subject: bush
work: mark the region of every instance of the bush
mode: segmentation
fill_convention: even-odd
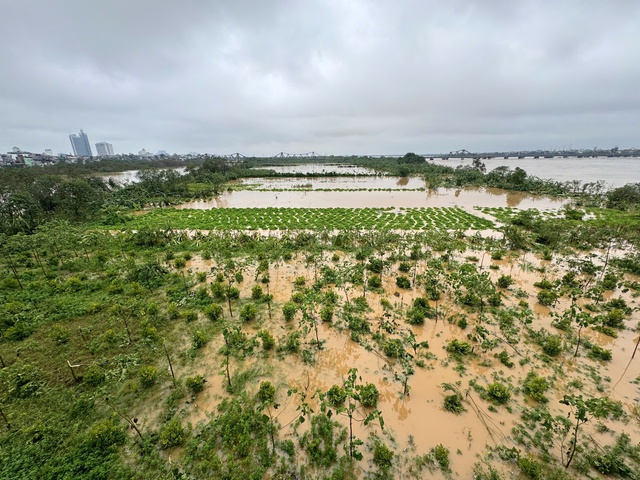
[[[263,349],[266,350],[270,350],[274,347],[275,343],[275,339],[274,338],[269,331],[265,330],[261,330],[258,334],[262,341]]]
[[[344,388],[338,385],[334,385],[327,391],[327,401],[332,407],[336,408],[342,405],[346,400],[347,396],[346,392]]]
[[[388,469],[392,466],[392,462],[394,454],[392,450],[387,447],[383,443],[376,442],[374,448],[373,459],[373,463],[380,468],[384,470]]]
[[[219,304],[214,303],[207,305],[204,309],[204,314],[210,321],[215,322],[220,321],[223,317],[223,307]]]
[[[506,289],[515,283],[515,281],[512,276],[505,275],[503,275],[498,278],[497,283],[498,287]]]
[[[550,356],[557,356],[562,352],[563,348],[562,340],[560,336],[556,335],[548,335],[542,342],[541,344],[543,352]]]
[[[409,278],[405,276],[400,276],[396,277],[396,284],[399,288],[406,289],[410,289],[411,287],[411,282]]]
[[[139,372],[139,379],[140,385],[144,388],[149,388],[155,384],[158,378],[158,371],[156,367],[152,366],[147,366],[141,368]]]
[[[610,361],[612,358],[612,350],[603,348],[597,345],[593,345],[591,349],[588,354],[588,357],[594,359],[606,361]]]
[[[333,317],[334,311],[332,307],[328,306],[324,306],[320,311],[320,317],[323,322],[331,322]]]
[[[542,305],[547,306],[554,306],[559,297],[557,293],[551,290],[542,289],[537,295],[538,302]]]
[[[186,439],[186,435],[181,423],[177,417],[174,417],[161,428],[159,437],[160,441],[160,446],[163,450],[184,444]]]
[[[487,391],[489,398],[499,404],[503,404],[507,403],[510,399],[510,393],[508,388],[503,384],[499,382],[495,382],[487,386]]]
[[[525,394],[534,400],[545,404],[548,400],[544,393],[550,388],[545,378],[537,376],[534,372],[529,372],[523,384],[523,390]]]
[[[247,322],[255,320],[258,314],[258,308],[255,304],[249,303],[251,304],[245,304],[241,309],[239,315],[241,320]]]
[[[89,443],[96,449],[103,450],[115,445],[121,445],[125,443],[126,437],[125,431],[118,423],[117,419],[105,419],[92,426],[89,432]]]
[[[431,451],[432,454],[435,460],[443,471],[448,471],[450,466],[449,453],[450,453],[449,449],[445,447],[441,444],[437,444]]]
[[[400,262],[398,269],[401,272],[406,273],[410,272],[412,264],[408,262]]]
[[[391,339],[384,341],[382,347],[383,351],[388,357],[393,358],[399,358],[403,356],[405,352],[401,339]]]
[[[368,278],[368,287],[372,289],[377,289],[382,287],[382,282],[380,277],[376,275],[372,275],[372,276]]]
[[[276,390],[274,386],[268,381],[263,381],[260,385],[259,389],[256,396],[261,403],[270,404],[274,402],[275,398]]]
[[[543,475],[542,468],[539,462],[529,455],[518,459],[518,466],[523,474],[529,478],[534,480],[538,480],[543,478],[542,473]]]
[[[370,383],[363,385],[359,385],[355,387],[359,392],[361,404],[365,407],[377,407],[379,393],[375,385]]]
[[[194,349],[199,349],[203,347],[207,344],[207,339],[205,335],[202,331],[198,330],[192,334],[192,345]]]
[[[252,288],[251,293],[251,298],[254,300],[258,301],[262,299],[264,294],[263,293],[262,287],[260,285],[256,285]]]
[[[472,346],[466,341],[461,341],[457,339],[453,339],[445,346],[445,350],[449,353],[455,356],[462,356],[471,354],[473,350]]]
[[[196,311],[190,310],[184,312],[183,317],[184,315],[185,322],[190,323],[194,322],[198,319],[198,315]]]
[[[96,387],[104,381],[106,377],[104,373],[102,368],[97,365],[91,365],[85,372],[83,377],[83,381],[88,385],[92,387]]]
[[[292,321],[295,315],[298,310],[298,306],[296,303],[292,302],[288,302],[283,305],[282,310],[284,317],[286,321]]]
[[[465,409],[462,403],[462,396],[459,394],[453,394],[445,397],[444,402],[444,408],[448,411],[456,414],[461,413],[465,411]]]
[[[204,386],[207,380],[201,375],[197,375],[193,377],[189,377],[185,380],[185,384],[194,397],[198,393],[202,392],[204,390]]]

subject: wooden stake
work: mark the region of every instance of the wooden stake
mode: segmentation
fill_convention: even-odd
[[[176,381],[170,357],[165,344],[163,343],[163,347],[166,357],[168,361],[169,367],[173,382],[174,388],[176,388]]]
[[[68,367],[69,367],[72,374],[73,378],[76,383],[78,382],[78,380],[73,369],[73,368],[77,366],[72,366],[68,360],[67,361]]]

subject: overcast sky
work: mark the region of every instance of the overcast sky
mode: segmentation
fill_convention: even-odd
[[[55,153],[72,151],[67,134],[85,129],[92,145],[102,140],[112,143],[116,153],[147,151],[230,153],[271,156],[279,152],[334,154],[390,154],[442,152],[461,149],[480,151],[573,147],[580,148],[640,147],[640,2],[633,0],[572,1],[516,0],[362,0],[0,0],[0,152],[16,146],[36,153],[50,147]]]

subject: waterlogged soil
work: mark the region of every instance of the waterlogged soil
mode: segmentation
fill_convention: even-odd
[[[457,206],[472,212],[474,207],[505,207],[526,209],[533,208],[544,210],[561,208],[568,200],[540,196],[519,192],[514,192],[492,188],[473,188],[457,189],[440,188],[426,191],[401,190],[383,191],[317,191],[313,190],[261,191],[240,190],[226,192],[212,199],[197,200],[180,204],[175,207],[181,209],[246,208],[286,207],[305,208],[376,208],[399,207],[409,208],[422,207],[450,207]],[[304,179],[299,183],[306,184],[310,180]],[[350,179],[346,184],[353,185]],[[381,187],[361,187],[365,188],[383,188]]]
[[[384,311],[380,299],[388,299],[395,309],[391,319],[400,329],[413,332],[418,342],[428,341],[429,348],[417,354],[424,362],[409,379],[410,393],[404,396],[398,376],[403,372],[398,361],[387,357],[368,336],[357,344],[341,320],[339,307],[332,323],[320,323],[318,336],[323,343],[321,350],[312,345],[313,330],[304,338],[302,348],[313,353],[314,362],[304,363],[299,354],[263,352],[243,360],[232,360],[232,372],[258,365],[263,374],[247,387],[254,394],[261,380],[269,380],[276,386],[279,409],[271,412],[281,425],[280,438],[292,438],[297,445],[293,426],[298,415],[299,396],[287,397],[287,390],[294,388],[305,392],[310,406],[319,412],[318,391],[326,392],[333,384],[342,384],[350,368],[357,368],[363,382],[374,383],[380,392],[379,407],[385,422],[384,432],[376,422],[367,427],[356,422],[354,434],[365,441],[372,432],[383,437],[396,453],[395,478],[408,478],[413,456],[429,454],[430,449],[441,443],[449,449],[453,478],[473,478],[474,463],[486,458],[487,448],[500,444],[526,451],[512,439],[512,428],[519,424],[522,407],[535,407],[537,402],[524,397],[521,388],[527,373],[534,371],[550,382],[548,409],[554,415],[568,415],[569,408],[559,403],[564,394],[579,394],[621,401],[629,421],[604,421],[608,429],[618,434],[626,432],[634,445],[640,441],[640,422],[631,414],[640,399],[640,361],[630,361],[638,334],[634,331],[639,319],[637,310],[625,321],[628,327],[613,338],[586,328],[583,339],[612,351],[613,360],[604,362],[587,358],[584,349],[573,359],[573,345],[549,362],[538,347],[523,337],[517,345],[518,353],[504,344],[485,353],[476,345],[474,354],[457,363],[443,348],[452,339],[466,340],[478,321],[478,314],[466,311],[448,294],[432,306],[438,308],[441,316],[437,322],[428,318],[423,326],[409,326],[403,314],[416,297],[425,295],[421,288],[399,289],[395,282],[397,265],[385,269],[382,276],[384,292],[364,291],[362,286],[334,289],[339,296],[339,306],[363,294],[372,310],[366,314],[373,332],[379,332]],[[487,272],[494,282],[502,275],[511,275],[516,283],[503,291],[505,308],[525,301],[533,312],[533,328],[563,334],[552,326],[553,314],[568,308],[570,301],[563,297],[553,308],[537,304],[535,283],[543,278],[560,278],[567,270],[566,259],[557,257],[549,262],[531,253],[494,260],[484,251],[469,251],[453,254],[453,261],[471,263]],[[292,298],[295,278],[304,277],[308,286],[314,283],[319,271],[300,257],[270,265],[269,293],[274,296],[270,319],[265,306],[258,319],[242,326],[250,336],[265,328],[277,339],[298,328],[300,313],[289,323],[282,318],[281,305]],[[223,343],[220,336],[210,342],[196,361],[196,371],[207,378],[206,388],[194,402],[183,405],[183,412],[192,424],[205,421],[227,395],[219,351]],[[504,406],[496,406],[483,399],[469,384],[471,380],[484,387],[497,379],[511,387],[511,400]],[[455,415],[443,409],[444,383],[455,384],[465,395],[465,412]],[[613,443],[613,435],[594,421],[583,426],[582,431],[601,446]],[[215,261],[196,258],[188,262],[186,272],[211,272],[216,268]],[[250,298],[255,281],[251,268],[246,268],[245,281],[239,284],[242,299]],[[365,457],[359,464],[359,478],[374,468],[371,452],[362,447]],[[339,252],[339,260],[333,263],[326,255],[317,263],[332,266],[357,263],[355,259]],[[633,308],[639,304],[629,291],[607,292],[606,298],[622,298]],[[466,313],[470,325],[464,330],[445,320],[457,313]],[[452,478],[435,467],[415,474],[414,478]],[[504,348],[515,365],[508,369],[493,355]],[[497,468],[513,479],[516,466],[499,462]],[[418,275],[428,268],[423,260],[414,264]],[[604,252],[591,252],[596,255],[594,263],[603,265]],[[177,366],[193,373],[193,366]],[[298,429],[298,434],[304,432],[308,422]],[[346,420],[339,416],[339,421],[346,426]],[[559,450],[550,453],[559,458]]]

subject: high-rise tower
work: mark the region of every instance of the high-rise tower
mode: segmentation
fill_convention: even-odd
[[[88,137],[81,129],[79,134],[70,134],[69,136],[73,149],[74,155],[81,157],[90,157],[93,155],[92,152]]]
[[[113,156],[114,154],[113,148],[112,144],[105,142],[100,142],[95,144],[96,148],[97,155],[100,156]]]

